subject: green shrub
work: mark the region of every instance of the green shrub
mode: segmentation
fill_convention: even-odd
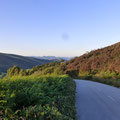
[[[16,76],[10,78],[8,77],[5,78],[0,81],[0,116],[5,119],[12,120],[59,120],[70,120],[75,119],[74,95],[75,95],[75,84],[73,80],[67,76],[63,75],[65,76],[57,76],[59,77],[51,76],[44,76],[40,77],[32,76],[23,77],[19,76],[14,77]]]
[[[8,69],[7,73],[7,77],[18,76],[27,76],[32,75],[36,76],[47,75],[63,75],[64,73],[61,67],[61,63],[59,62],[52,62],[54,63],[43,64],[45,65],[36,66],[31,69],[24,70],[19,68],[18,66],[15,66],[9,69]]]
[[[7,74],[8,77],[16,76],[20,75],[21,76],[26,76],[27,74],[24,70],[19,68],[19,67],[15,65],[16,66],[12,66],[14,67],[8,69]]]
[[[73,78],[77,78],[78,76],[78,70],[68,70],[64,72],[69,75],[69,76]]]

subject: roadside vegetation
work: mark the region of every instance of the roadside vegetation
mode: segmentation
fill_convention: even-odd
[[[68,76],[66,75],[59,76],[51,75],[41,76],[33,75],[25,76],[21,76],[17,75],[19,76],[13,76],[11,77],[7,76],[0,80],[0,118],[6,120],[74,120],[75,118],[75,91],[75,84],[73,80]]]
[[[19,68],[18,66],[15,66],[9,69],[8,68],[7,75],[8,77],[17,76],[28,76],[32,75],[36,76],[47,75],[63,75],[64,73],[64,72],[61,67],[61,62],[53,62],[51,63],[50,63],[42,65],[36,66],[31,69],[24,70]]]
[[[103,72],[105,73],[101,75],[101,74],[94,75],[90,74],[78,76],[78,79],[89,80],[102,83],[113,86],[118,87],[120,87],[120,76],[119,78],[120,75],[119,74],[109,73],[110,74]]]

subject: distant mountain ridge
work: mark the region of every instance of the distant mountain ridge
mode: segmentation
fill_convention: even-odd
[[[35,58],[48,60],[60,61],[63,60],[67,61],[73,58],[74,57],[62,57],[50,56],[32,56]]]
[[[53,60],[49,60],[39,59],[31,57],[29,57],[18,55],[12,54],[0,53],[0,72],[6,72],[8,68],[9,70],[10,67],[14,67],[12,66],[16,65],[23,69],[29,69],[37,65],[45,64],[51,62],[53,62]]]

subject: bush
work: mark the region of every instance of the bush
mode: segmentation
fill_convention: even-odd
[[[38,77],[32,76],[22,77],[18,76],[20,77],[10,77],[12,78],[7,77],[1,80],[0,83],[0,116],[5,119],[20,120],[64,120],[70,120],[75,119],[74,95],[75,95],[75,84],[73,80],[67,76],[61,76],[57,77],[53,76],[46,76]]]
[[[14,67],[8,69],[7,74],[7,76],[11,77],[14,76],[19,76],[17,75],[23,76],[27,75],[25,71],[24,70],[19,68],[19,67],[15,65],[16,66],[12,66]]]
[[[68,70],[64,72],[69,75],[69,76],[73,78],[77,78],[78,76],[78,71],[76,70]]]
[[[24,70],[19,68],[18,66],[15,66],[9,69],[8,69],[7,73],[7,77],[18,76],[27,76],[32,75],[36,76],[47,75],[63,75],[64,73],[61,67],[61,63],[59,62],[52,62],[54,63],[43,64],[45,65],[36,66],[31,69]]]

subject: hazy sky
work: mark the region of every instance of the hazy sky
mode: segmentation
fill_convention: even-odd
[[[88,51],[106,46],[107,46],[120,41],[120,0],[0,0],[0,52],[14,53],[24,55],[32,55],[41,56],[45,55],[66,56],[78,56]]]

